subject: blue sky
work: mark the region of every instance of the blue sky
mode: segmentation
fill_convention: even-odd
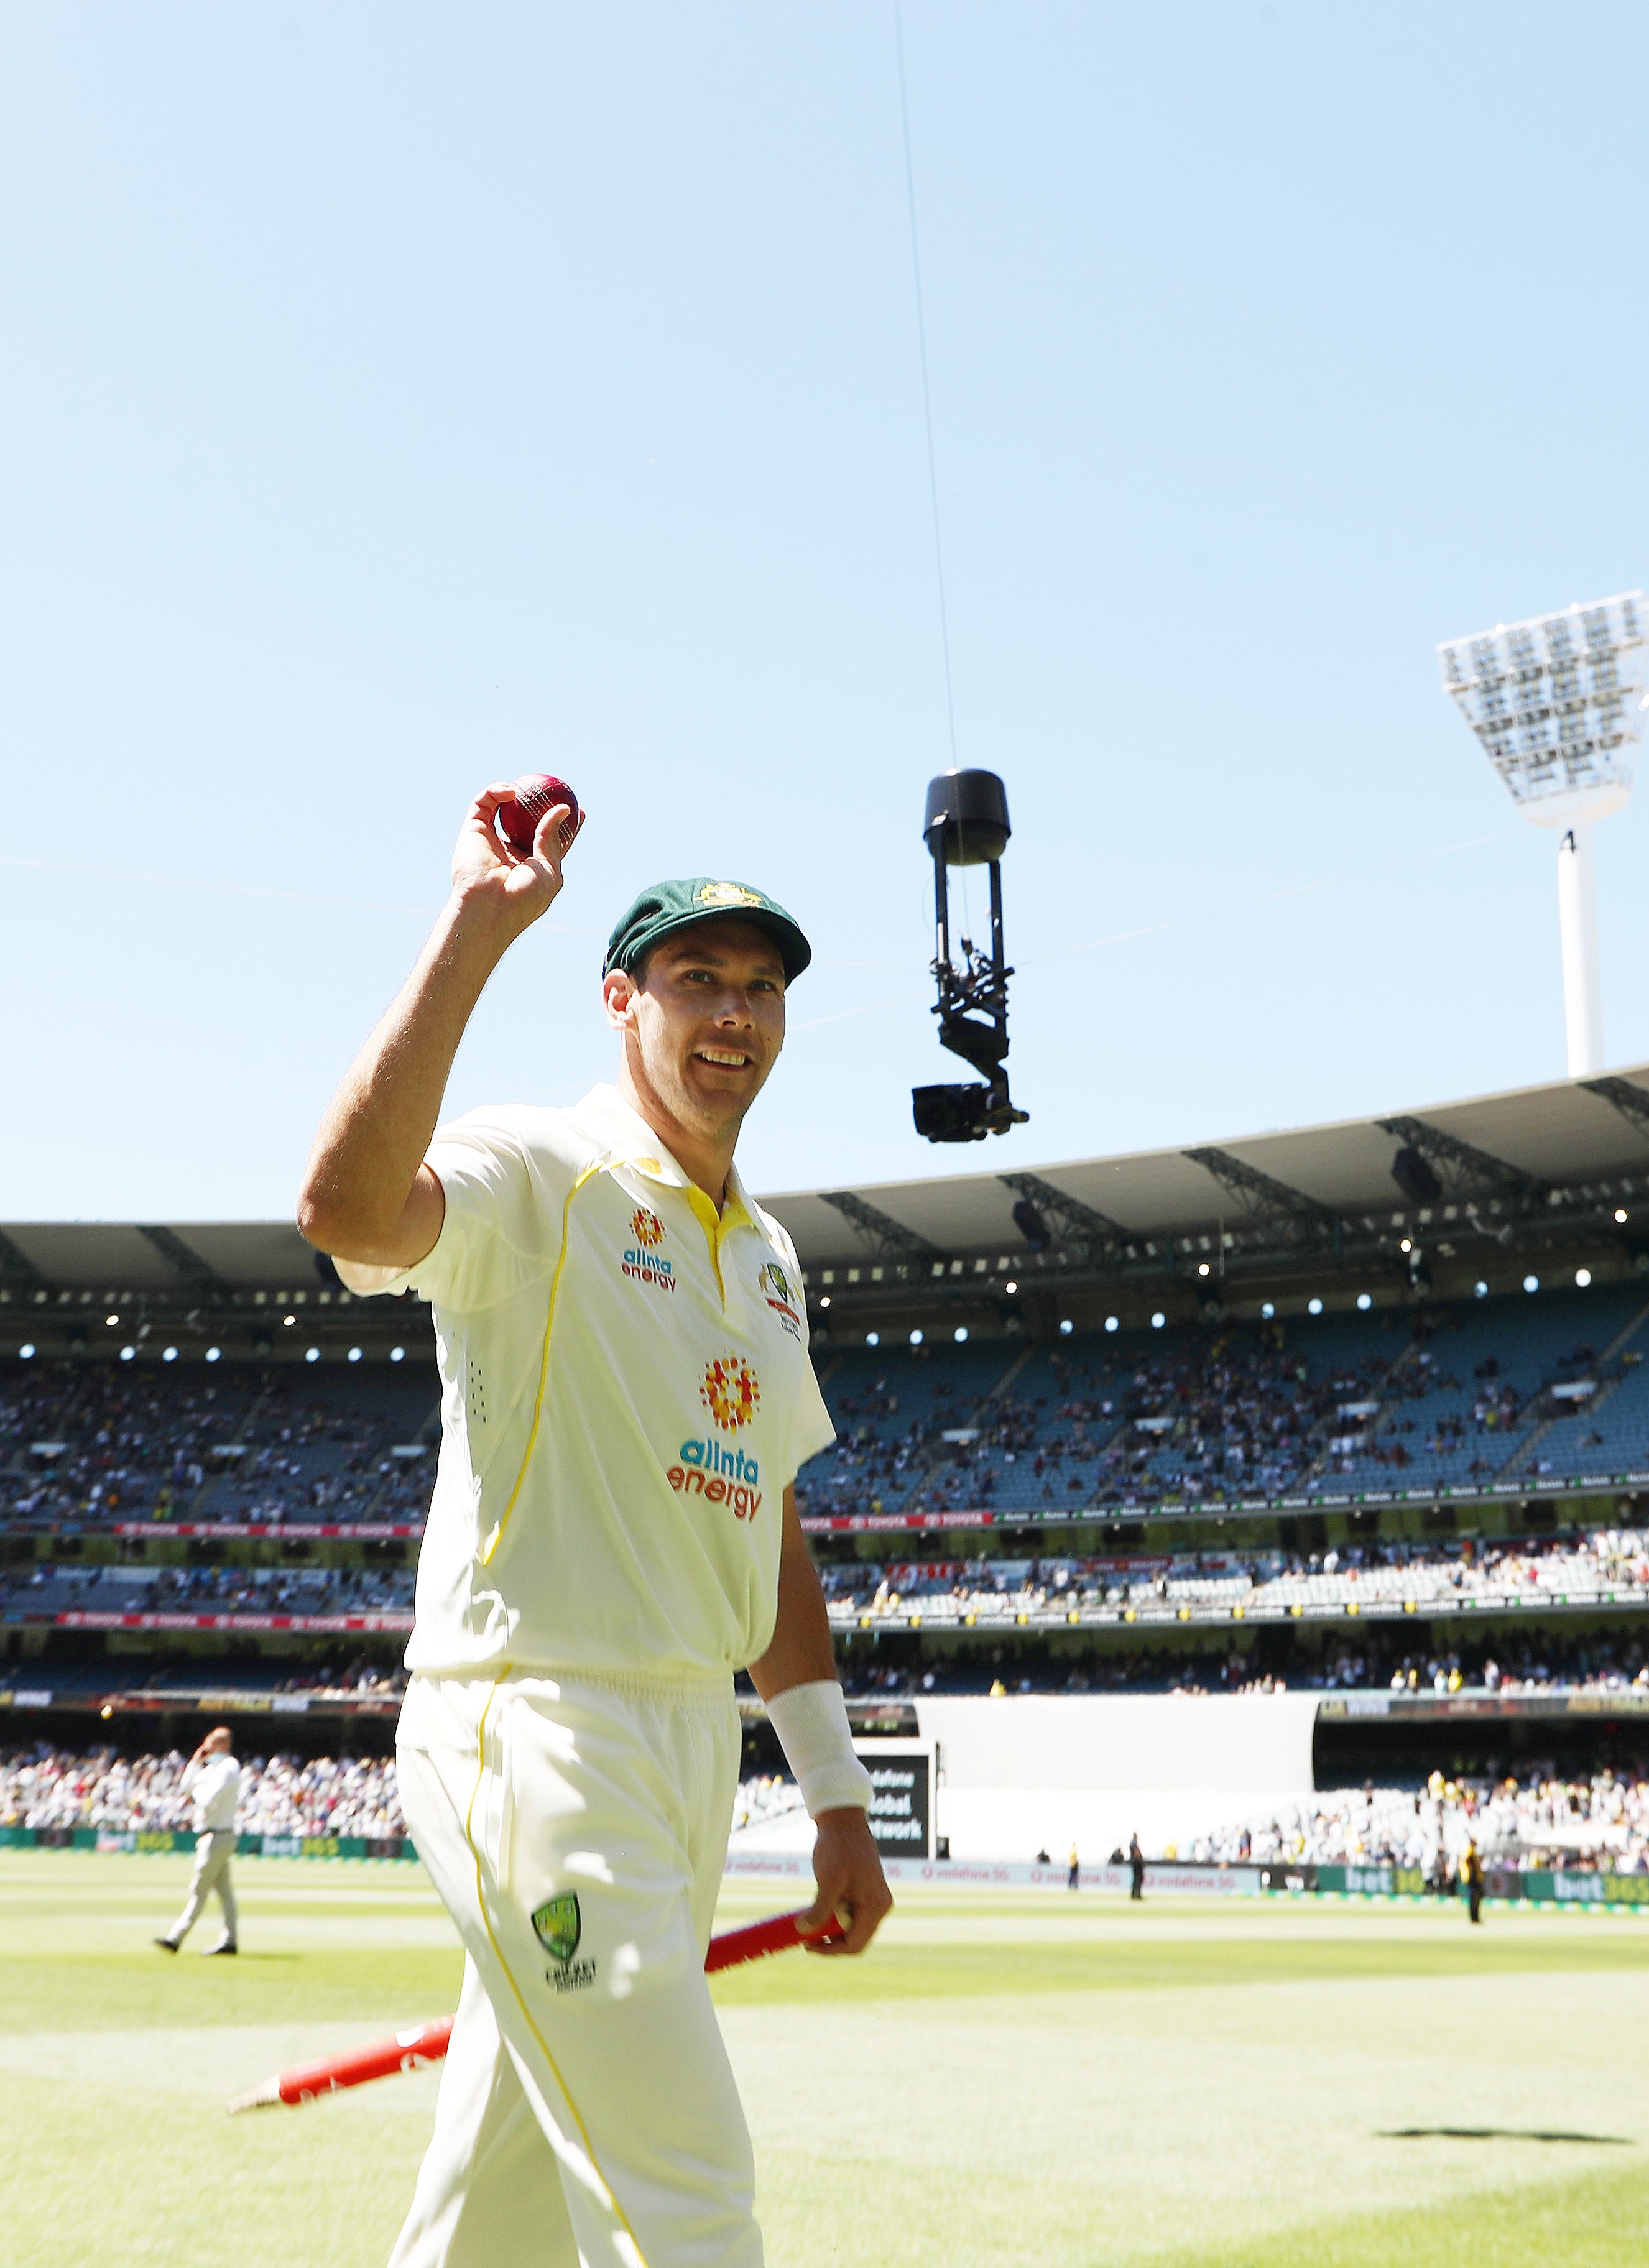
[[[572,1100],[612,1064],[596,991],[600,938],[637,886],[664,873],[751,879],[797,911],[818,950],[742,1160],[764,1189],[1021,1165],[1407,1106],[1562,1074],[1554,852],[1513,808],[1437,685],[1436,641],[1649,579],[1641,429],[1645,222],[1637,128],[1649,16],[1617,7],[1447,6],[961,7],[907,0],[905,30],[960,757],[1004,774],[1017,828],[1005,871],[1014,985],[1012,1086],[1032,1123],[990,1146],[933,1151],[909,1129],[910,1084],[965,1074],[932,1041],[924,784],[949,761],[891,8],[12,9],[0,26],[0,958],[11,1107],[0,1116],[0,1218],[229,1218],[285,1212],[319,1110],[439,906],[456,821],[478,784],[541,766],[572,777],[592,814],[562,900],[490,988],[456,1067],[450,1101]],[[1649,1057],[1649,906],[1641,804],[1598,831],[1606,1027],[1611,1064]]]

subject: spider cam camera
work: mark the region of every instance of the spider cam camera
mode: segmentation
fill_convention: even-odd
[[[1000,861],[1012,833],[1005,787],[997,775],[978,769],[945,772],[929,782],[923,836],[933,862],[937,949],[932,967],[939,995],[932,1012],[939,1018],[939,1042],[984,1075],[986,1084],[969,1082],[918,1086],[911,1093],[916,1130],[931,1142],[965,1142],[1005,1133],[1029,1116],[1012,1104],[1005,1064],[1008,1053],[1007,983],[1012,971],[1005,961]],[[953,867],[989,866],[990,950],[983,954],[966,934],[960,938],[961,963],[952,960],[948,872]]]

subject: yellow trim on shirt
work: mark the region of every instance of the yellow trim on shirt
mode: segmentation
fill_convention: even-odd
[[[537,2025],[499,1946],[486,1907],[481,1854],[472,1830],[474,1814],[484,1777],[486,1727],[499,1687],[509,1670],[508,1664],[494,1683],[482,1712],[477,1736],[477,1776],[464,1823],[465,1837],[475,1863],[478,1908],[491,1948],[533,2036],[542,2053],[574,2122],[590,2164],[607,2193],[608,2204],[631,2241],[643,2268],[647,2268],[645,2257],[613,2187],[600,2167],[590,2136],[552,2052]],[[572,1193],[597,1167],[592,1167],[582,1176]]]
[[[547,1382],[550,1341],[556,1313],[557,1293],[568,1252],[570,1216],[573,1199],[591,1177],[602,1169],[606,1160],[600,1159],[585,1169],[574,1182],[564,1200],[560,1248],[551,1280],[535,1399],[530,1432],[518,1474],[503,1512],[482,1549],[482,1565],[489,1565],[519,1498],[539,1432]]]
[[[745,1204],[736,1192],[728,1196],[725,1206],[719,1213],[709,1195],[695,1182],[683,1183],[682,1191],[704,1231],[710,1260],[724,1308],[727,1301],[721,1263],[721,1251],[727,1236],[740,1226],[755,1226]]]

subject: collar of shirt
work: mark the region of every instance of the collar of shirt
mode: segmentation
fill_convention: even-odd
[[[735,1164],[729,1167],[725,1202],[719,1213],[709,1195],[688,1176],[648,1123],[610,1084],[599,1084],[579,1104],[576,1116],[607,1147],[609,1165],[621,1165],[684,1196],[705,1233],[710,1256],[719,1283],[722,1279],[722,1251],[729,1236],[740,1227],[757,1228],[755,1211]]]

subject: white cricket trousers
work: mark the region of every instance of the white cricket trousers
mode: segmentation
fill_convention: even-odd
[[[205,1831],[197,1837],[195,1862],[184,1908],[168,1934],[173,1943],[180,1943],[199,1918],[208,1897],[215,1889],[223,1911],[225,1940],[235,1943],[238,1934],[238,1912],[229,1866],[239,1839],[235,1830]]]
[[[729,1683],[696,1690],[644,1678],[564,1681],[510,1676],[496,1683],[415,1678],[404,1706],[397,1747],[400,1795],[413,1841],[459,1930],[467,1953],[462,1994],[438,2092],[435,2129],[390,2268],[761,2268],[751,2145],[703,1968],[722,1874],[740,1756],[740,1727]]]

